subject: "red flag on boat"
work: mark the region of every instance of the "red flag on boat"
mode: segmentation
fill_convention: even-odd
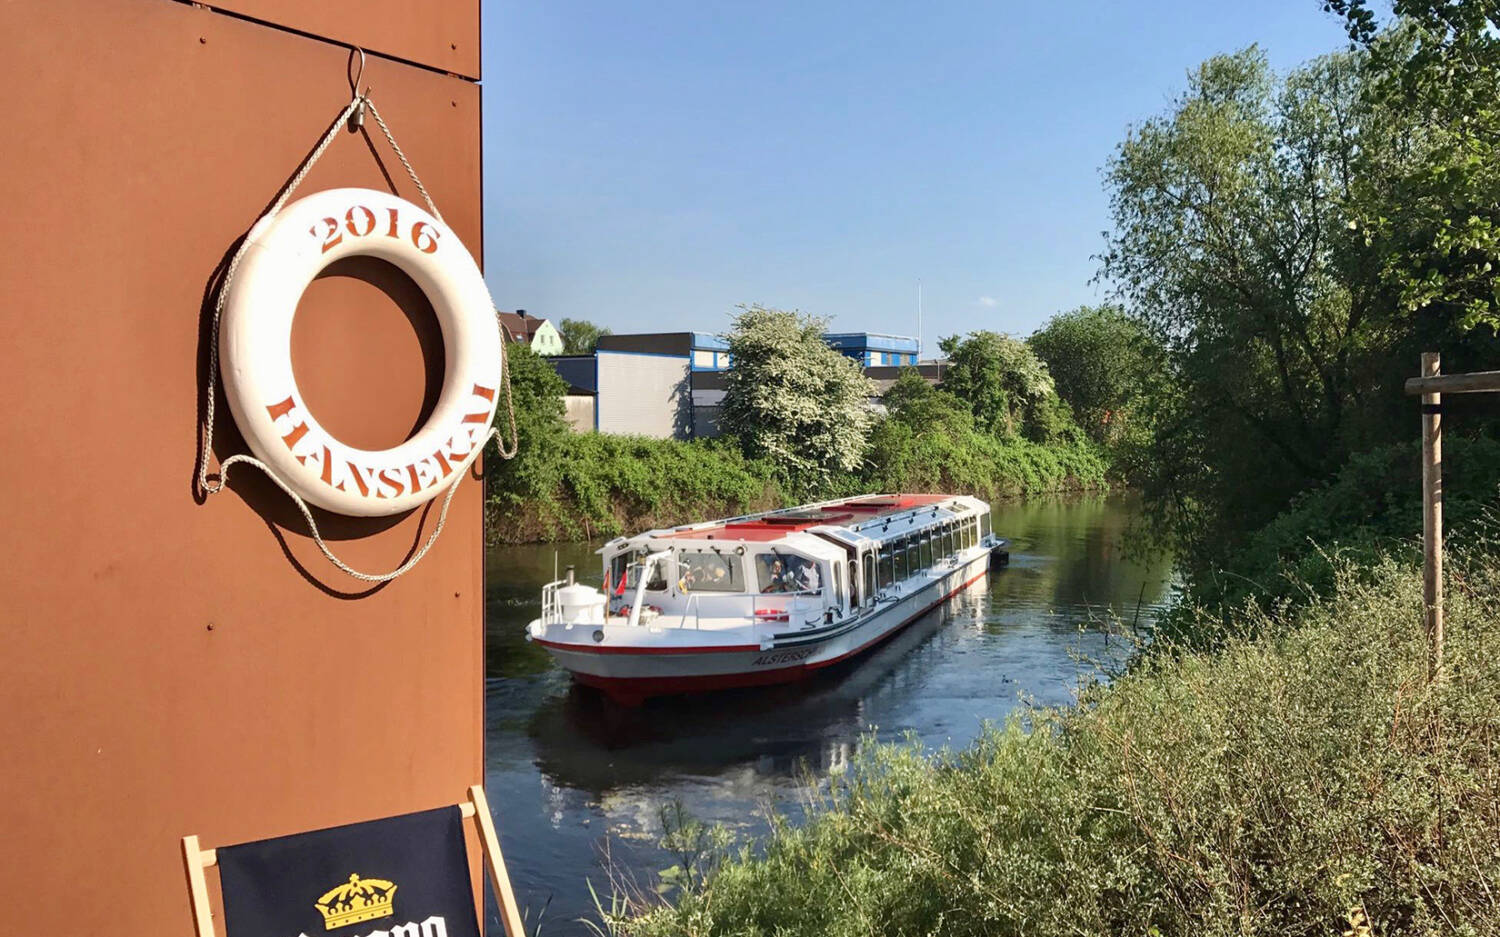
[[[626,587],[626,577],[623,572],[619,580],[614,594],[617,596],[623,595]]]
[[[611,575],[612,571],[607,571],[603,584],[603,588],[602,590],[607,596],[611,591]]]

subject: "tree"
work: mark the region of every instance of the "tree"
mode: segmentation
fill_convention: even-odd
[[[564,355],[589,355],[595,353],[598,339],[603,336],[611,334],[609,329],[581,319],[563,318],[558,325],[564,344]]]
[[[979,330],[964,336],[950,336],[940,340],[939,346],[947,358],[941,388],[967,404],[978,428],[1000,436],[1023,435],[1037,442],[1050,442],[1071,427],[1071,421],[1058,398],[1048,369],[1025,343],[993,331]]]
[[[1117,306],[1083,307],[1054,316],[1026,342],[1046,366],[1059,396],[1069,404],[1081,427],[1098,443],[1118,441],[1139,415],[1139,399],[1150,387],[1159,366],[1158,351],[1140,323],[1129,317]]]
[[[1382,30],[1366,0],[1327,0],[1323,6],[1345,17],[1351,37],[1370,57],[1369,78],[1362,88],[1367,111],[1388,113],[1401,136],[1398,159],[1378,159],[1362,152],[1351,222],[1375,257],[1383,299],[1405,313],[1438,319],[1438,328],[1453,323],[1465,331],[1481,323],[1500,328],[1500,8],[1491,0],[1394,0],[1392,21]]]
[[[907,366],[901,369],[895,382],[887,389],[882,399],[890,418],[900,421],[917,430],[936,429],[956,429],[967,432],[973,430],[973,419],[967,405],[951,393],[934,387],[915,368]]]
[[[805,491],[829,481],[835,473],[848,473],[859,467],[867,445],[867,433],[873,418],[868,402],[875,390],[857,363],[829,347],[821,338],[827,321],[791,312],[751,305],[741,307],[725,337],[732,363],[725,373],[725,394],[721,407],[721,426],[738,437],[748,457],[769,459],[789,486]]]
[[[563,399],[568,386],[548,361],[524,343],[506,343],[507,370],[515,416],[518,445],[515,459],[502,460],[493,452],[485,461],[491,492],[508,494],[514,498],[551,496],[556,487],[558,467],[555,454],[560,439],[570,432],[566,419]],[[505,401],[497,409],[494,425],[508,438],[509,429]]]
[[[1360,440],[1359,404],[1371,388],[1361,369],[1386,339],[1359,241],[1348,236],[1355,164],[1365,149],[1378,149],[1389,141],[1378,115],[1367,114],[1360,92],[1361,63],[1357,55],[1328,55],[1278,81],[1257,48],[1205,61],[1169,112],[1133,129],[1107,168],[1115,230],[1108,237],[1101,274],[1115,285],[1115,295],[1164,348],[1174,387],[1152,402],[1157,433],[1152,455],[1135,461],[1159,531],[1183,547],[1222,545],[1270,519],[1294,494],[1332,473]]]

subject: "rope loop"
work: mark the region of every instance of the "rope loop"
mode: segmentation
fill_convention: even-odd
[[[445,494],[436,527],[421,548],[407,561],[389,573],[370,574],[352,568],[334,554],[322,537],[309,505],[265,463],[248,454],[236,454],[220,463],[216,476],[210,474],[216,404],[215,393],[219,378],[219,346],[220,326],[229,290],[250,243],[248,237],[242,239],[227,267],[216,296],[210,333],[208,378],[205,390],[204,423],[198,464],[198,488],[205,497],[221,492],[227,484],[229,469],[239,462],[259,469],[298,506],[320,551],[333,565],[351,577],[364,582],[378,583],[392,580],[411,570],[428,552],[444,528],[451,503],[462,479],[456,477]],[[359,57],[359,72],[351,78],[351,98],[319,142],[256,224],[279,213],[346,124],[361,130],[364,111],[369,112],[435,218],[445,220],[371,98],[368,85],[362,93],[357,89],[365,67],[365,53],[356,47]],[[495,439],[498,456],[509,461],[517,454],[518,438],[511,383],[509,354],[502,361],[502,377],[510,441],[498,428],[491,427],[481,446]]]

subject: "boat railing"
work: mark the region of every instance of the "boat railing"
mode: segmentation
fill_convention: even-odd
[[[686,628],[688,620],[693,620],[695,630],[701,630],[701,619],[706,610],[711,618],[740,618],[752,622],[785,621],[795,612],[809,610],[805,607],[797,609],[795,600],[801,598],[823,598],[823,589],[790,592],[764,593],[727,593],[697,592],[689,593],[680,613],[678,627]]]
[[[557,590],[565,584],[565,580],[555,580],[544,585],[542,591],[542,603],[541,620],[544,625],[557,623],[561,620],[560,607],[557,598]]]

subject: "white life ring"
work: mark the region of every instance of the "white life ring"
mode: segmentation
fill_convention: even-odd
[[[261,220],[247,235],[248,243],[225,300],[218,345],[228,404],[252,452],[304,499],[336,513],[358,516],[388,516],[419,506],[455,484],[484,447],[501,389],[504,349],[487,288],[472,255],[446,225],[414,204],[384,192],[359,188],[341,188],[314,193]],[[291,359],[292,324],[298,301],[312,279],[329,264],[348,256],[370,256],[389,261],[410,276],[430,301],[443,332],[445,381],[430,419],[411,439],[387,451],[366,451],[345,445],[323,429],[306,406],[295,381]]]

